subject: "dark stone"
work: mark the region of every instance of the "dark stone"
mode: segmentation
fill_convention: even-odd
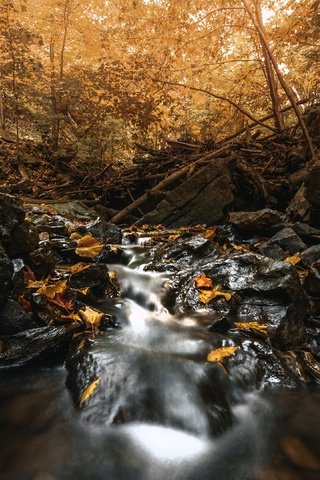
[[[305,250],[307,246],[305,244],[292,228],[286,227],[269,239],[269,244],[277,244],[290,255],[292,255],[299,251]]]
[[[28,254],[26,263],[28,264],[38,279],[48,276],[52,271],[55,266],[55,260],[53,252],[49,248],[43,247],[39,247],[39,248]]]
[[[69,278],[68,283],[71,288],[96,287],[104,287],[109,278],[108,275],[108,270],[105,264],[92,264],[85,269],[78,272],[71,274]]]
[[[286,212],[287,218],[292,221],[296,221],[309,222],[311,205],[309,201],[305,198],[305,188],[304,184],[302,184],[287,207]]]
[[[305,179],[305,198],[309,201],[311,205],[316,207],[320,207],[320,187],[319,189],[320,182],[320,160],[318,159],[310,168]]]
[[[310,247],[302,252],[301,255],[301,260],[303,265],[307,267],[320,260],[320,245],[315,245],[311,247]]]
[[[90,223],[84,228],[80,227],[77,231],[84,234],[88,233],[98,239],[105,244],[117,244],[121,243],[122,233],[120,228],[116,225],[112,223],[107,222],[98,218],[96,221]]]
[[[25,213],[22,207],[22,203],[16,197],[6,194],[0,193],[0,240],[10,242],[10,236],[13,229],[17,226],[23,221],[25,217]]]
[[[4,249],[0,243],[0,287],[1,285],[0,292],[0,310],[6,303],[12,286],[13,266]]]
[[[12,334],[24,331],[37,326],[31,317],[29,313],[24,310],[17,302],[10,298],[9,298],[6,304],[1,313],[0,318],[0,334]]]
[[[268,335],[273,345],[287,348],[304,343],[304,327],[303,322],[308,314],[308,300],[303,290],[298,276],[294,268],[288,262],[279,262],[251,253],[226,258],[214,258],[213,254],[197,262],[190,268],[175,274],[173,284],[174,288],[177,293],[176,304],[177,311],[184,312],[205,309],[219,315],[223,314],[230,319],[236,318],[240,322],[254,321],[268,325]],[[214,280],[214,285],[220,285],[220,291],[232,293],[232,299],[228,302],[223,298],[215,299],[206,305],[200,302],[194,283],[194,278],[201,273]]]
[[[72,324],[64,326],[49,326],[31,329],[14,335],[0,337],[0,367],[14,367],[24,365],[36,360],[39,361],[59,353],[67,347],[73,334],[79,329],[79,325]]]
[[[250,212],[231,212],[229,215],[229,223],[233,225],[237,229],[244,232],[259,233],[265,233],[269,234],[276,231],[280,229],[284,221],[284,215],[277,211],[269,209],[263,209],[258,211]]]
[[[306,278],[305,278],[303,286],[307,293],[311,296],[320,298],[320,262],[315,262],[308,270],[308,272]]]
[[[264,244],[259,247],[259,253],[260,253],[265,256],[271,258],[275,260],[282,260],[286,257],[286,253],[284,251],[280,246],[276,244],[274,245]]]
[[[218,159],[203,168],[168,194],[166,198],[159,203],[156,208],[144,216],[138,223],[143,224],[162,224],[175,227],[185,225],[208,224],[214,224],[223,219],[224,215],[233,208],[243,210],[246,205],[258,208],[264,206],[266,197],[262,179],[258,176],[248,164],[234,156]],[[246,189],[243,184],[243,176],[247,178]],[[250,188],[254,189],[254,193],[250,192]]]
[[[10,242],[5,242],[5,247],[8,254],[11,258],[21,256],[34,250],[38,247],[39,239],[39,235],[35,227],[29,222],[24,222],[14,228],[11,234]]]
[[[311,226],[307,224],[302,222],[299,222],[289,226],[295,231],[295,233],[299,236],[304,240],[306,239],[307,241],[313,238],[318,236],[320,240],[320,229],[314,228]]]

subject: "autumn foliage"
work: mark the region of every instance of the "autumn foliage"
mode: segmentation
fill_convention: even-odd
[[[1,43],[0,72],[0,128],[15,135],[18,142],[26,137],[45,144],[52,155],[60,148],[72,145],[79,160],[86,161],[127,163],[135,140],[157,147],[168,137],[192,138],[218,140],[240,129],[246,129],[252,120],[273,113],[275,117],[263,123],[268,130],[282,129],[296,122],[293,111],[284,119],[280,110],[290,102],[277,73],[278,68],[289,88],[293,99],[317,98],[319,66],[319,2],[284,0],[221,1],[133,0],[46,0],[3,0],[0,7]],[[267,46],[275,59],[277,65],[272,65]]]

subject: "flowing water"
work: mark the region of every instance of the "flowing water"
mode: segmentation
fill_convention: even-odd
[[[99,302],[99,308],[114,316],[115,328],[96,338],[90,349],[90,360],[101,381],[99,391],[82,411],[76,409],[66,386],[66,369],[62,366],[20,369],[0,372],[0,479],[5,480],[158,480],[254,480],[320,479],[320,431],[319,392],[308,389],[293,391],[284,390],[256,391],[251,383],[255,365],[249,362],[238,371],[243,383],[228,379],[220,366],[209,364],[205,360],[212,347],[213,334],[206,329],[206,322],[210,322],[205,313],[175,315],[172,310],[167,282],[171,280],[167,275],[143,271],[143,265],[149,260],[144,246],[129,246],[125,247],[126,265],[110,265],[109,269],[115,271],[123,293],[122,300]],[[77,379],[77,373],[70,371],[68,385]]]

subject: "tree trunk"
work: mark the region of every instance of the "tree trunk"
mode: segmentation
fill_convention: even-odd
[[[277,62],[269,45],[265,35],[258,22],[247,0],[241,0],[259,36],[261,42],[267,53],[275,71],[279,81],[289,100],[296,114],[298,121],[303,133],[306,142],[310,160],[314,159],[314,151],[311,139],[309,135],[308,131],[301,112],[297,104],[290,88],[287,84],[278,66]]]

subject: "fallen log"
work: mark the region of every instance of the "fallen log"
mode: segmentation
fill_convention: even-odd
[[[206,159],[207,160],[209,155],[205,154],[199,159],[192,163],[190,163],[182,168],[174,172],[158,184],[152,189],[148,192],[144,194],[137,199],[112,217],[111,222],[116,223],[120,222],[124,218],[129,214],[142,205],[150,196],[151,192],[162,191],[166,187],[172,183],[180,178],[189,171],[191,165],[196,165],[200,162]],[[226,151],[231,147],[225,146],[214,152],[210,152],[210,159],[213,159],[217,157],[222,153]]]

